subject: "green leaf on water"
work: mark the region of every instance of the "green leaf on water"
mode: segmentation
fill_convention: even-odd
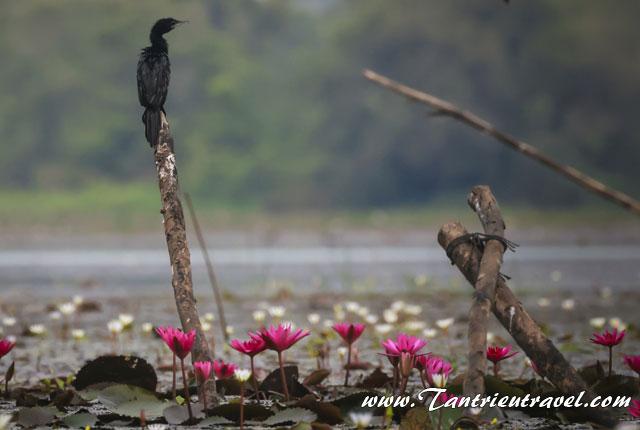
[[[17,422],[20,425],[27,428],[43,426],[51,424],[55,417],[56,408],[52,407],[31,407],[29,408],[24,408],[18,411]]]
[[[67,427],[74,428],[80,428],[93,427],[98,420],[98,419],[94,414],[87,412],[77,412],[77,413],[65,416],[62,420]]]
[[[148,419],[154,419],[163,416],[163,412],[171,403],[157,399],[155,393],[136,386],[126,385],[119,384],[107,387],[99,392],[97,398],[108,410],[118,415],[130,417],[139,417],[142,410]]]
[[[275,425],[281,425],[286,423],[290,423],[294,424],[302,422],[310,423],[317,419],[317,414],[307,409],[294,407],[281,410],[272,416],[264,420],[262,424],[270,426]]]

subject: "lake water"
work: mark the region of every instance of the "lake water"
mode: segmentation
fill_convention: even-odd
[[[370,291],[396,291],[408,289],[415,276],[427,276],[430,285],[456,287],[463,283],[461,277],[440,248],[425,246],[236,246],[209,250],[222,286],[237,293],[253,294],[271,281],[291,282],[299,292],[321,288],[335,292],[348,292],[366,282]],[[0,288],[6,292],[30,291],[42,295],[69,295],[88,285],[99,286],[91,290],[97,295],[148,293],[169,282],[171,272],[166,251],[160,246],[138,248],[130,244],[125,247],[112,248],[70,247],[66,249],[23,247],[0,250]],[[640,283],[640,245],[534,245],[519,248],[516,253],[506,253],[503,272],[511,277],[510,285],[517,289],[583,291],[607,287],[622,291],[636,288]],[[208,288],[203,256],[194,248],[192,257],[196,288]]]

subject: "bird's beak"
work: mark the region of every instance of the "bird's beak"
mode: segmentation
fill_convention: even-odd
[[[188,20],[185,20],[181,21],[177,21],[176,25],[180,25],[185,23],[189,23],[189,21]]]

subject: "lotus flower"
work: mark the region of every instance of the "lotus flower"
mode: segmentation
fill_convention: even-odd
[[[249,340],[243,341],[236,339],[232,340],[230,344],[232,348],[242,353],[252,357],[262,352],[266,349],[266,343],[262,337],[254,334]]]
[[[356,323],[337,323],[331,328],[340,335],[347,345],[353,344],[362,334],[366,326],[364,324]]]
[[[425,372],[427,376],[427,379],[430,385],[439,388],[444,388],[446,385],[449,376],[452,370],[452,366],[449,362],[441,358],[437,357],[432,357],[427,363],[425,368]]]
[[[255,375],[254,360],[254,356],[262,352],[266,349],[266,343],[262,337],[257,334],[250,333],[250,339],[246,341],[242,341],[239,339],[235,339],[231,341],[231,347],[240,352],[249,356],[250,357],[251,373],[253,387],[256,394],[258,391],[258,383]]]
[[[1,358],[9,353],[14,347],[15,343],[8,339],[4,338],[0,341],[0,358]]]
[[[640,400],[631,399],[631,406],[629,406],[627,410],[629,414],[636,418],[640,418]]]
[[[289,324],[279,324],[276,326],[271,325],[268,329],[264,327],[256,334],[248,333],[253,339],[260,338],[265,342],[266,348],[280,352],[288,349],[300,340],[310,334],[309,330],[298,329],[294,331]]]
[[[215,375],[219,379],[227,379],[233,376],[237,367],[235,364],[229,362],[225,362],[222,360],[215,360],[213,363],[213,368]]]
[[[385,340],[382,344],[385,350],[385,354],[389,359],[394,368],[394,387],[396,386],[398,370],[402,378],[401,393],[405,390],[411,371],[415,365],[416,359],[420,351],[426,346],[427,342],[416,337],[400,333],[395,340],[389,339]]]
[[[624,338],[626,332],[624,330],[619,332],[615,327],[611,332],[607,330],[599,334],[594,332],[590,341],[595,344],[601,345],[607,347],[609,350],[609,357],[608,376],[611,376],[612,372],[613,352],[612,354],[613,347],[621,343]]]
[[[335,323],[332,328],[340,335],[347,345],[348,350],[347,353],[347,360],[345,378],[344,386],[348,386],[349,376],[351,364],[351,359],[352,345],[362,334],[365,328],[365,324],[355,323]]]
[[[625,363],[629,366],[629,368],[635,372],[640,376],[640,355],[625,355],[624,358]]]
[[[624,330],[620,332],[614,328],[612,332],[607,330],[599,334],[595,332],[590,340],[593,344],[597,344],[608,347],[612,347],[617,345],[623,341],[626,332]]]
[[[210,378],[212,369],[212,363],[209,361],[199,361],[193,363],[195,373],[201,385],[201,392],[203,404],[203,408],[206,416],[207,404],[206,389],[205,387],[206,381]]]
[[[487,347],[486,358],[494,364],[493,369],[494,374],[497,378],[499,371],[499,363],[503,360],[507,359],[514,356],[519,352],[513,351],[511,345],[508,345],[504,347],[495,346],[491,346]]]
[[[193,363],[195,373],[200,380],[204,381],[208,380],[211,374],[212,369],[212,365],[210,361],[200,361]]]
[[[293,331],[290,325],[282,324],[278,324],[278,326],[271,325],[268,329],[264,327],[260,329],[258,333],[249,333],[249,336],[254,339],[261,338],[266,343],[266,348],[277,351],[282,385],[286,400],[290,400],[289,391],[287,385],[282,354],[282,352],[288,349],[300,340],[311,333],[307,330],[298,329]]]

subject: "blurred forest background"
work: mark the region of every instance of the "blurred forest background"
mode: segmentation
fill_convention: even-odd
[[[166,107],[175,138],[182,189],[192,192],[200,208],[241,212],[410,210],[445,206],[454,201],[462,207],[467,190],[476,183],[490,184],[503,205],[512,207],[592,211],[602,203],[559,176],[451,120],[426,117],[427,110],[365,81],[360,72],[367,67],[467,108],[558,159],[637,197],[640,180],[640,26],[640,1],[626,0],[613,3],[596,0],[477,1],[457,0],[256,0],[170,1],[2,0],[0,18],[0,147],[0,219],[3,224],[62,222],[74,215],[113,218],[124,224],[158,213],[159,201],[151,152],[144,138],[134,73],[140,49],[148,44],[148,29],[157,18],[170,16],[191,21],[168,35],[173,75]]]

